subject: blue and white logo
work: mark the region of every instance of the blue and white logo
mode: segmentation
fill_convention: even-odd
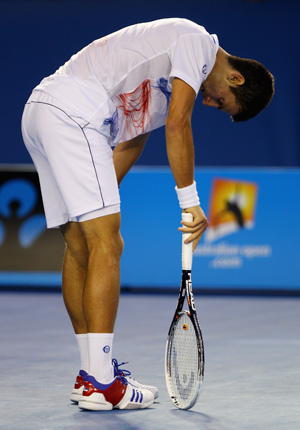
[[[20,245],[24,248],[28,248],[34,244],[34,243],[46,229],[46,222],[44,214],[36,214],[32,213],[38,199],[38,193],[34,186],[30,181],[19,178],[15,178],[7,181],[1,185],[0,190],[0,246],[5,242],[7,230],[4,224],[5,220],[19,220],[18,239]]]
[[[205,63],[204,66],[202,68],[202,73],[205,74],[207,73],[207,67]]]
[[[109,353],[110,351],[110,346],[107,345],[103,347],[104,354],[105,353]]]

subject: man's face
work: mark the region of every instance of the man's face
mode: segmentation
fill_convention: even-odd
[[[209,76],[203,83],[200,89],[203,100],[203,105],[208,106],[215,107],[231,116],[236,115],[240,110],[240,106],[237,104],[235,96],[229,88],[230,84],[227,79],[215,77],[214,79],[209,79]]]

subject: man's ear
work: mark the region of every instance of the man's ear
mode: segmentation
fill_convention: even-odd
[[[233,72],[228,78],[230,85],[243,85],[245,82],[245,78],[238,72]]]

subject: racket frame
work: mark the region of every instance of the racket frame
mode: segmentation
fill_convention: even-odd
[[[205,359],[204,352],[204,346],[202,334],[197,315],[194,297],[192,287],[191,269],[192,263],[192,243],[187,245],[183,242],[189,234],[184,233],[182,239],[182,276],[180,290],[176,309],[169,329],[166,346],[165,359],[165,369],[166,383],[169,395],[174,405],[180,409],[189,409],[193,407],[199,396],[202,383],[204,376]],[[195,330],[199,360],[198,373],[198,383],[196,388],[194,397],[188,405],[182,406],[174,393],[170,382],[171,378],[171,350],[173,333],[181,316],[184,312],[189,318]],[[189,310],[182,310],[185,300],[186,297]],[[188,221],[193,220],[185,216],[190,214],[182,213],[182,219]]]

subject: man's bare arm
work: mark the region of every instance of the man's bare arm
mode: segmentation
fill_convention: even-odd
[[[182,188],[192,184],[194,180],[194,148],[191,121],[192,113],[196,94],[192,88],[182,80],[175,78],[173,82],[172,94],[167,118],[165,127],[167,151],[169,162],[177,187]]]
[[[172,94],[169,109],[168,116],[166,120],[166,140],[168,159],[176,184],[178,188],[184,188],[194,183],[194,146],[191,121],[195,98],[195,91],[186,83],[179,79],[175,78],[173,82]],[[190,223],[182,222],[183,226],[178,230],[191,233],[185,243],[193,242],[193,249],[195,249],[203,234],[208,224],[205,214],[200,206],[192,206],[183,210],[193,214],[193,221]]]
[[[146,133],[136,137],[128,141],[120,143],[117,145],[113,152],[113,159],[117,177],[118,182],[119,186],[125,176],[138,159],[142,152],[150,133]]]

